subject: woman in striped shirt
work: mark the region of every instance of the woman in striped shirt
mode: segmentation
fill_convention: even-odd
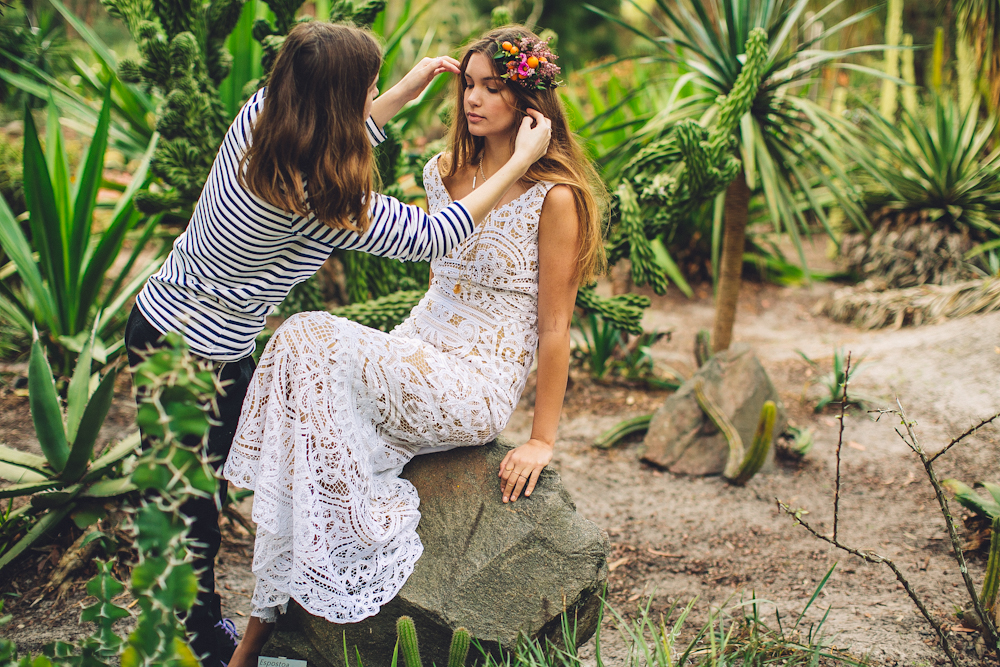
[[[226,460],[254,366],[251,354],[267,317],[295,285],[313,275],[335,248],[351,249],[408,261],[424,261],[445,255],[459,244],[547,149],[551,130],[548,120],[533,110],[520,126],[513,158],[481,187],[433,215],[372,191],[372,147],[386,138],[380,129],[405,103],[417,97],[434,77],[445,72],[458,72],[457,61],[449,57],[425,58],[395,86],[379,97],[376,82],[381,63],[381,48],[370,34],[357,28],[320,22],[299,23],[288,36],[275,62],[268,88],[258,91],[244,106],[227,133],[186,231],[178,237],[165,263],[140,292],[126,328],[126,343],[133,366],[169,332],[180,332],[194,353],[214,362],[220,380],[228,382],[206,442],[216,467]],[[193,499],[181,509],[194,520],[190,535],[205,546],[195,554],[204,590],[186,622],[195,652],[205,657],[202,664],[216,667],[231,654],[233,643],[227,639],[214,584],[214,559],[220,543],[217,506],[213,499]],[[220,497],[225,497],[226,481],[220,481]]]

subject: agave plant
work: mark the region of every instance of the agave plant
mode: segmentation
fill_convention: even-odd
[[[647,128],[636,133],[637,140],[654,142],[668,133],[677,119],[697,118],[703,127],[710,127],[725,110],[714,103],[718,95],[733,95],[743,69],[752,32],[765,30],[767,55],[759,73],[759,82],[748,112],[740,117],[733,132],[741,167],[717,205],[725,214],[718,219],[716,235],[722,239],[715,330],[711,339],[717,351],[729,347],[740,280],[751,191],[759,185],[775,230],[789,233],[797,248],[801,263],[806,264],[800,236],[807,231],[810,216],[816,218],[831,232],[825,208],[832,199],[856,225],[864,227],[867,223],[843,164],[834,127],[843,123],[816,103],[795,93],[831,64],[858,53],[885,50],[883,44],[833,51],[822,48],[825,41],[878,10],[876,6],[857,13],[807,39],[811,27],[822,22],[841,1],[836,0],[807,17],[808,0],[716,0],[671,2],[656,0],[659,16],[649,12],[639,3],[629,0],[657,31],[651,33],[598,9],[591,9],[639,36],[654,48],[651,58],[677,67],[683,73],[676,86],[692,86],[696,93],[663,110],[669,121],[654,116]],[[884,73],[854,64],[843,64],[882,77]]]
[[[866,120],[866,143],[845,135],[849,153],[875,182],[869,199],[872,206],[884,205],[882,217],[886,219],[877,235],[885,230],[898,236],[897,246],[908,233],[915,238],[905,253],[889,251],[883,259],[872,241],[857,264],[863,264],[881,274],[911,274],[921,266],[933,282],[947,282],[966,277],[961,261],[963,253],[970,258],[1000,246],[1000,147],[989,148],[999,120],[994,115],[981,120],[977,104],[962,112],[952,100],[935,96],[931,117],[925,121],[920,115],[905,111],[900,122],[890,122],[870,108]],[[918,222],[934,233],[912,231]],[[909,255],[901,263],[899,254]]]
[[[0,557],[1,570],[26,549],[58,525],[66,516],[71,516],[79,527],[85,527],[100,518],[107,499],[125,494],[137,488],[121,473],[122,461],[138,447],[138,433],[109,447],[95,460],[94,451],[99,432],[112,402],[117,369],[113,367],[102,376],[91,374],[94,333],[83,348],[68,386],[65,410],[61,407],[52,372],[36,331],[30,355],[28,382],[30,411],[43,456],[30,454],[0,444],[0,478],[11,484],[0,488],[0,499],[30,497],[29,502],[9,512],[0,528],[0,545],[7,545]]]
[[[101,362],[122,343],[117,334],[127,314],[126,304],[163,260],[152,260],[140,266],[136,276],[128,277],[156,228],[157,217],[147,219],[125,265],[113,276],[109,273],[121,250],[126,234],[135,229],[143,218],[133,205],[133,194],[146,183],[149,163],[156,140],[155,134],[130,184],[114,206],[109,223],[98,232],[94,227],[98,190],[101,185],[109,131],[111,104],[108,91],[89,148],[82,159],[75,179],[71,180],[56,105],[50,96],[46,146],[43,152],[31,113],[25,113],[24,138],[24,192],[29,215],[30,241],[6,204],[0,199],[0,245],[11,262],[0,276],[13,275],[0,279],[0,313],[29,331],[35,322],[43,332],[45,345],[61,359],[62,374],[68,374],[72,357],[82,349],[97,311],[106,313],[97,330],[94,356]]]

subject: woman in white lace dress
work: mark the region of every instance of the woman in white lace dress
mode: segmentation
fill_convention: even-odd
[[[288,319],[275,333],[263,354],[246,399],[224,476],[237,486],[255,489],[253,517],[257,524],[253,571],[256,577],[251,623],[229,667],[252,665],[279,614],[293,597],[306,611],[335,623],[354,623],[374,614],[399,591],[423,550],[417,532],[419,499],[412,485],[398,476],[413,455],[487,443],[503,430],[516,406],[537,352],[537,392],[531,438],[507,454],[498,472],[501,500],[509,503],[530,495],[541,471],[551,460],[569,366],[569,330],[578,283],[590,280],[603,261],[600,202],[604,188],[570,131],[555,90],[559,70],[546,43],[521,27],[492,31],[471,45],[461,63],[451,150],[429,161],[423,175],[431,214],[468,195],[512,160],[517,129],[531,108],[551,121],[552,136],[547,153],[531,167],[468,238],[448,254],[432,262],[430,289],[405,321],[387,334],[323,312],[303,313]]]

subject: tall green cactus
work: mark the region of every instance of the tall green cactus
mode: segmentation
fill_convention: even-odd
[[[399,647],[406,667],[422,667],[419,651],[415,626],[412,618],[408,616],[400,616],[397,621],[397,635]]]
[[[191,208],[201,191],[229,122],[217,88],[229,73],[232,59],[224,44],[239,18],[243,0],[213,0],[209,2],[181,0],[101,0],[110,15],[123,19],[136,42],[140,53],[140,60],[123,60],[119,67],[122,81],[144,84],[147,89],[157,89],[165,99],[155,127],[161,136],[153,157],[152,172],[170,187],[164,191],[143,190],[136,197],[137,205],[147,213],[171,210],[183,215]]]
[[[762,28],[750,31],[746,44],[746,61],[730,93],[717,99],[713,122],[706,128],[691,120],[681,121],[663,138],[646,146],[625,166],[623,178],[616,191],[619,204],[620,220],[609,241],[609,264],[627,257],[631,262],[632,279],[638,285],[649,284],[658,293],[663,293],[667,285],[665,270],[655,258],[650,241],[666,233],[727,187],[739,172],[740,162],[735,153],[734,133],[742,116],[749,110],[757,94],[768,55],[767,34]]]
[[[471,640],[470,633],[463,627],[459,627],[453,633],[449,651],[448,667],[464,667],[467,658]]]
[[[762,409],[754,438],[742,461],[736,476],[730,480],[735,485],[741,486],[745,484],[758,472],[765,462],[773,440],[773,431],[777,413],[776,404],[772,401],[766,401]]]

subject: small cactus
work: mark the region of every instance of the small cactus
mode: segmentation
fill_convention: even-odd
[[[397,634],[399,647],[406,667],[422,667],[422,663],[420,658],[415,625],[412,618],[408,616],[400,616],[397,621]]]
[[[989,555],[980,597],[984,610],[996,617],[997,596],[1000,591],[1000,515],[992,520],[992,534]]]
[[[470,633],[463,627],[459,627],[454,631],[449,652],[448,667],[464,667],[469,650],[470,642]]]
[[[758,472],[765,462],[772,443],[774,425],[777,413],[776,404],[772,401],[766,401],[762,409],[752,444],[745,454],[736,477],[729,480],[736,485],[743,485],[748,481]]]
[[[695,339],[694,354],[697,367],[700,368],[711,358],[712,354],[710,342],[710,332],[706,329],[702,329],[697,334]]]

